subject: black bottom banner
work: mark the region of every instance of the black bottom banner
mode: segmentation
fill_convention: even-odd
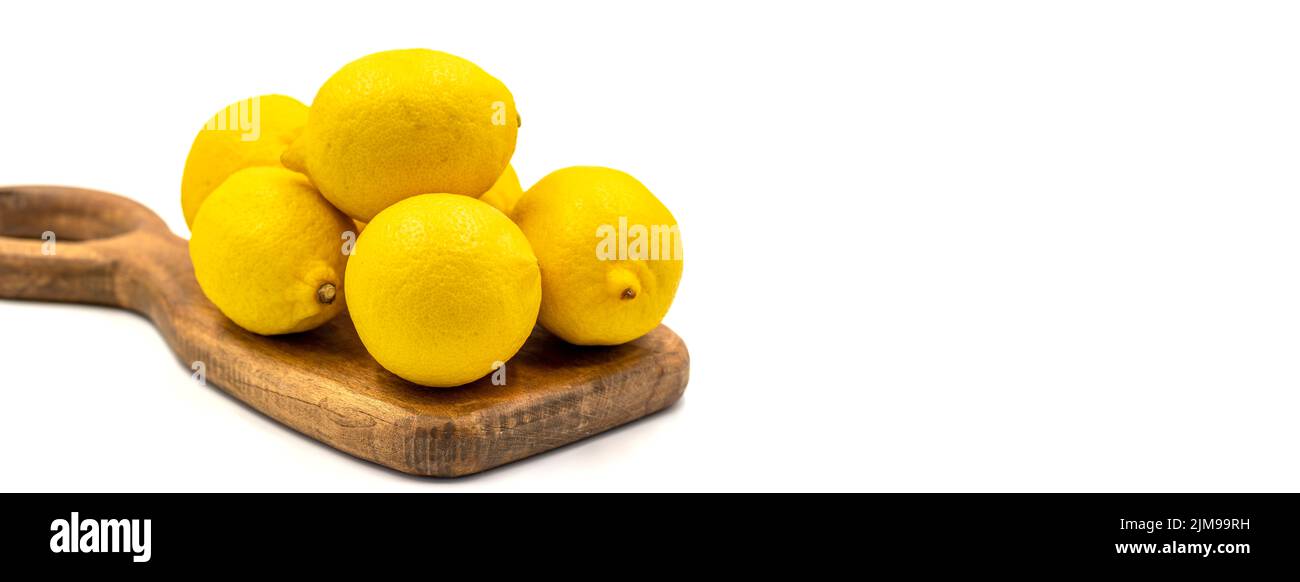
[[[46,572],[91,568],[98,572],[187,571],[272,565],[307,570],[400,563],[417,565],[432,576],[481,567],[480,575],[498,575],[497,567],[533,567],[555,574],[597,559],[642,573],[703,569],[799,567],[808,573],[895,564],[919,573],[937,569],[972,568],[976,571],[1023,571],[1053,574],[1079,569],[1116,572],[1139,571],[1252,572],[1262,565],[1290,568],[1300,550],[1294,494],[946,494],[634,496],[211,494],[11,494],[0,496],[6,521],[0,531],[0,553],[9,567],[32,565]]]

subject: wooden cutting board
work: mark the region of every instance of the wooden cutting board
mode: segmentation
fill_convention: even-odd
[[[489,377],[457,389],[430,389],[409,383],[384,370],[366,353],[346,313],[316,331],[270,338],[247,332],[226,319],[202,294],[195,280],[185,240],[172,234],[156,214],[129,199],[97,191],[63,187],[0,187],[0,298],[89,303],[129,309],[150,318],[188,371],[201,362],[207,384],[215,385],[254,408],[308,436],[360,458],[412,474],[447,477],[467,475],[571,443],[666,408],[680,398],[688,381],[689,357],[683,341],[664,325],[636,341],[614,347],[574,347],[537,328],[519,354],[506,364],[506,385],[493,385]],[[41,239],[45,232],[55,233],[53,246]]]

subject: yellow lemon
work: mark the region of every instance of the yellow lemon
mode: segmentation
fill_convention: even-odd
[[[348,263],[347,280],[349,312],[366,350],[386,369],[411,382],[434,387],[458,386],[481,378],[509,360],[522,346],[534,327],[541,298],[541,284],[536,258],[521,230],[501,213],[475,198],[449,194],[428,194],[408,198],[384,210],[367,224]]]
[[[644,185],[628,174],[613,169],[597,167],[571,167],[551,173],[528,190],[515,207],[513,217],[532,245],[541,269],[543,291],[539,322],[548,330],[570,343],[585,345],[614,345],[634,340],[657,327],[673,301],[683,271],[680,236],[674,216]]]
[[[281,95],[262,95],[231,104],[211,118],[200,131],[194,140],[187,158],[182,179],[181,194],[182,207],[187,226],[191,226],[203,202],[228,176],[241,169],[249,167],[279,166],[282,153],[300,134],[307,121],[309,108],[293,98]]]
[[[504,170],[514,152],[519,121],[512,95],[506,86],[473,63],[450,54],[424,49],[378,52],[349,63],[327,80],[315,97],[304,133],[281,157],[287,167],[307,174],[326,198],[353,218],[368,222],[383,209],[407,197],[433,192],[479,196],[489,189]]]
[[[268,335],[308,331],[330,320],[343,309],[343,284],[347,258],[341,247],[341,234],[356,227],[350,220],[321,197],[304,176],[283,168],[253,167],[234,173],[208,197],[195,219],[189,249],[197,281],[206,296],[229,318],[248,331]]]
[[[516,173],[511,165],[507,165],[506,169],[491,189],[484,193],[479,199],[493,206],[510,217],[519,198],[524,194]]]

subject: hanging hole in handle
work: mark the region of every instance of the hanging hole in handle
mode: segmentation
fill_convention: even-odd
[[[144,227],[166,229],[160,218],[144,207],[128,199],[99,191],[76,188],[48,186],[0,186],[0,236],[17,238],[40,239],[49,231],[62,241],[89,241],[116,237]]]

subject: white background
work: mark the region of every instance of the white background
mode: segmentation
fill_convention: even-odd
[[[140,199],[184,235],[178,183],[196,129],[220,106],[252,95],[279,91],[309,101],[322,80],[347,61],[384,48],[430,47],[468,57],[511,87],[524,119],[514,163],[526,187],[552,169],[577,164],[609,165],[637,175],[674,211],[682,227],[688,266],[668,322],[691,348],[691,382],[682,403],[660,415],[594,439],[471,478],[448,481],[407,477],[332,451],[193,381],[148,322],[137,315],[99,308],[0,301],[0,489],[28,491],[579,490],[1179,491],[1294,491],[1300,488],[1300,365],[1300,7],[1282,2],[1130,2],[642,3],[391,3],[369,0],[346,5],[223,1],[156,5],[5,3],[0,11],[0,183],[55,183],[104,189]]]

